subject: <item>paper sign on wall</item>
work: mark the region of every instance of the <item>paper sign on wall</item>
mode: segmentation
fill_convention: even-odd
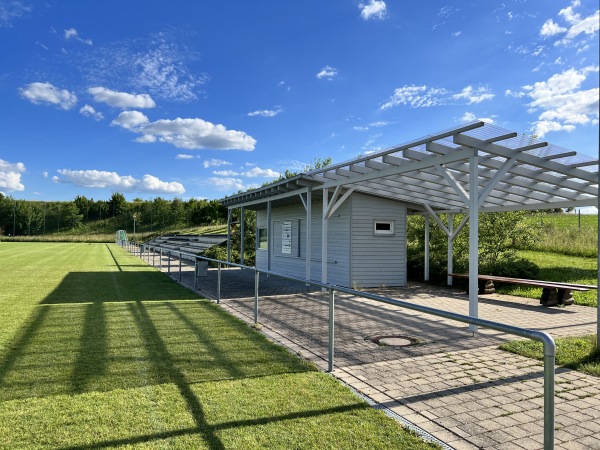
[[[292,248],[292,221],[283,221],[282,224],[282,254],[291,254]]]

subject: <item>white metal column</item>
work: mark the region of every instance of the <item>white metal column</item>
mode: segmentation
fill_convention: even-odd
[[[306,196],[306,247],[305,254],[306,274],[305,278],[310,281],[311,277],[311,270],[312,248],[312,190],[308,189]]]
[[[448,273],[453,273],[453,225],[454,215],[449,213],[447,216],[448,224],[447,228],[449,232],[448,237],[447,262],[447,267]],[[447,284],[452,287],[453,282],[453,278],[449,275],[447,278]]]
[[[469,158],[469,258],[469,317],[478,318],[478,223],[479,203],[478,180],[478,161],[477,150],[475,150],[475,154]],[[476,332],[479,328],[475,325],[469,325],[469,331]]]
[[[268,201],[267,204],[267,270],[271,271],[271,263],[272,245],[273,239],[272,234],[272,230],[271,205],[271,201]]]
[[[228,209],[227,224],[227,262],[230,262],[231,252],[231,227],[232,213],[232,209],[230,208]]]
[[[323,201],[322,224],[322,268],[321,283],[327,283],[327,267],[328,245],[328,222],[327,215],[329,199],[329,191],[326,187],[323,191]]]
[[[430,275],[430,257],[429,253],[430,241],[430,223],[429,216],[427,213],[424,217],[425,224],[425,228],[424,233],[425,231],[424,242],[424,281],[429,281]]]
[[[245,248],[244,237],[245,233],[244,218],[244,208],[243,205],[240,209],[240,237],[241,241],[240,248],[240,264],[244,265],[244,256]]]

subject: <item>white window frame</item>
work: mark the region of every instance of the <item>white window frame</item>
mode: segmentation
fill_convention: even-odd
[[[381,220],[375,219],[373,223],[373,233],[374,235],[378,235],[389,236],[394,235],[394,221],[392,220]],[[389,225],[389,229],[381,230],[383,229],[377,229],[378,224],[382,224]]]

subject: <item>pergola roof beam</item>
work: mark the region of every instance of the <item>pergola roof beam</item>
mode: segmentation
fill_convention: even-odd
[[[509,173],[521,176],[526,179],[544,182],[553,187],[552,192],[558,191],[561,187],[571,189],[575,191],[596,196],[598,195],[598,188],[588,184],[580,183],[571,180],[567,180],[563,178],[540,171],[529,169],[516,165],[511,169]],[[503,164],[492,156],[479,158],[480,164],[486,167],[497,169]],[[438,143],[434,143],[437,151],[443,151],[447,154],[456,151],[455,148],[444,146]],[[465,167],[464,172],[468,174],[468,166],[462,163],[462,167]],[[531,181],[531,188],[537,188],[537,184]]]
[[[575,168],[568,168],[563,164],[529,154],[525,152],[530,146],[512,150],[493,143],[487,144],[472,137],[458,134],[454,138],[455,143],[478,149],[501,156],[508,157],[515,156],[518,160],[534,166],[539,167],[545,170],[560,173],[570,177],[575,177],[593,183],[598,183],[597,176],[587,171]]]

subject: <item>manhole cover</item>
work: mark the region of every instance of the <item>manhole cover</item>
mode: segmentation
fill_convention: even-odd
[[[398,347],[415,345],[423,342],[415,338],[399,335],[382,335],[384,336],[379,336],[368,338],[367,339],[374,343],[378,345],[385,346],[394,346]]]
[[[401,337],[384,337],[379,340],[379,344],[383,345],[396,346],[405,346],[410,345],[413,343],[411,340]]]

